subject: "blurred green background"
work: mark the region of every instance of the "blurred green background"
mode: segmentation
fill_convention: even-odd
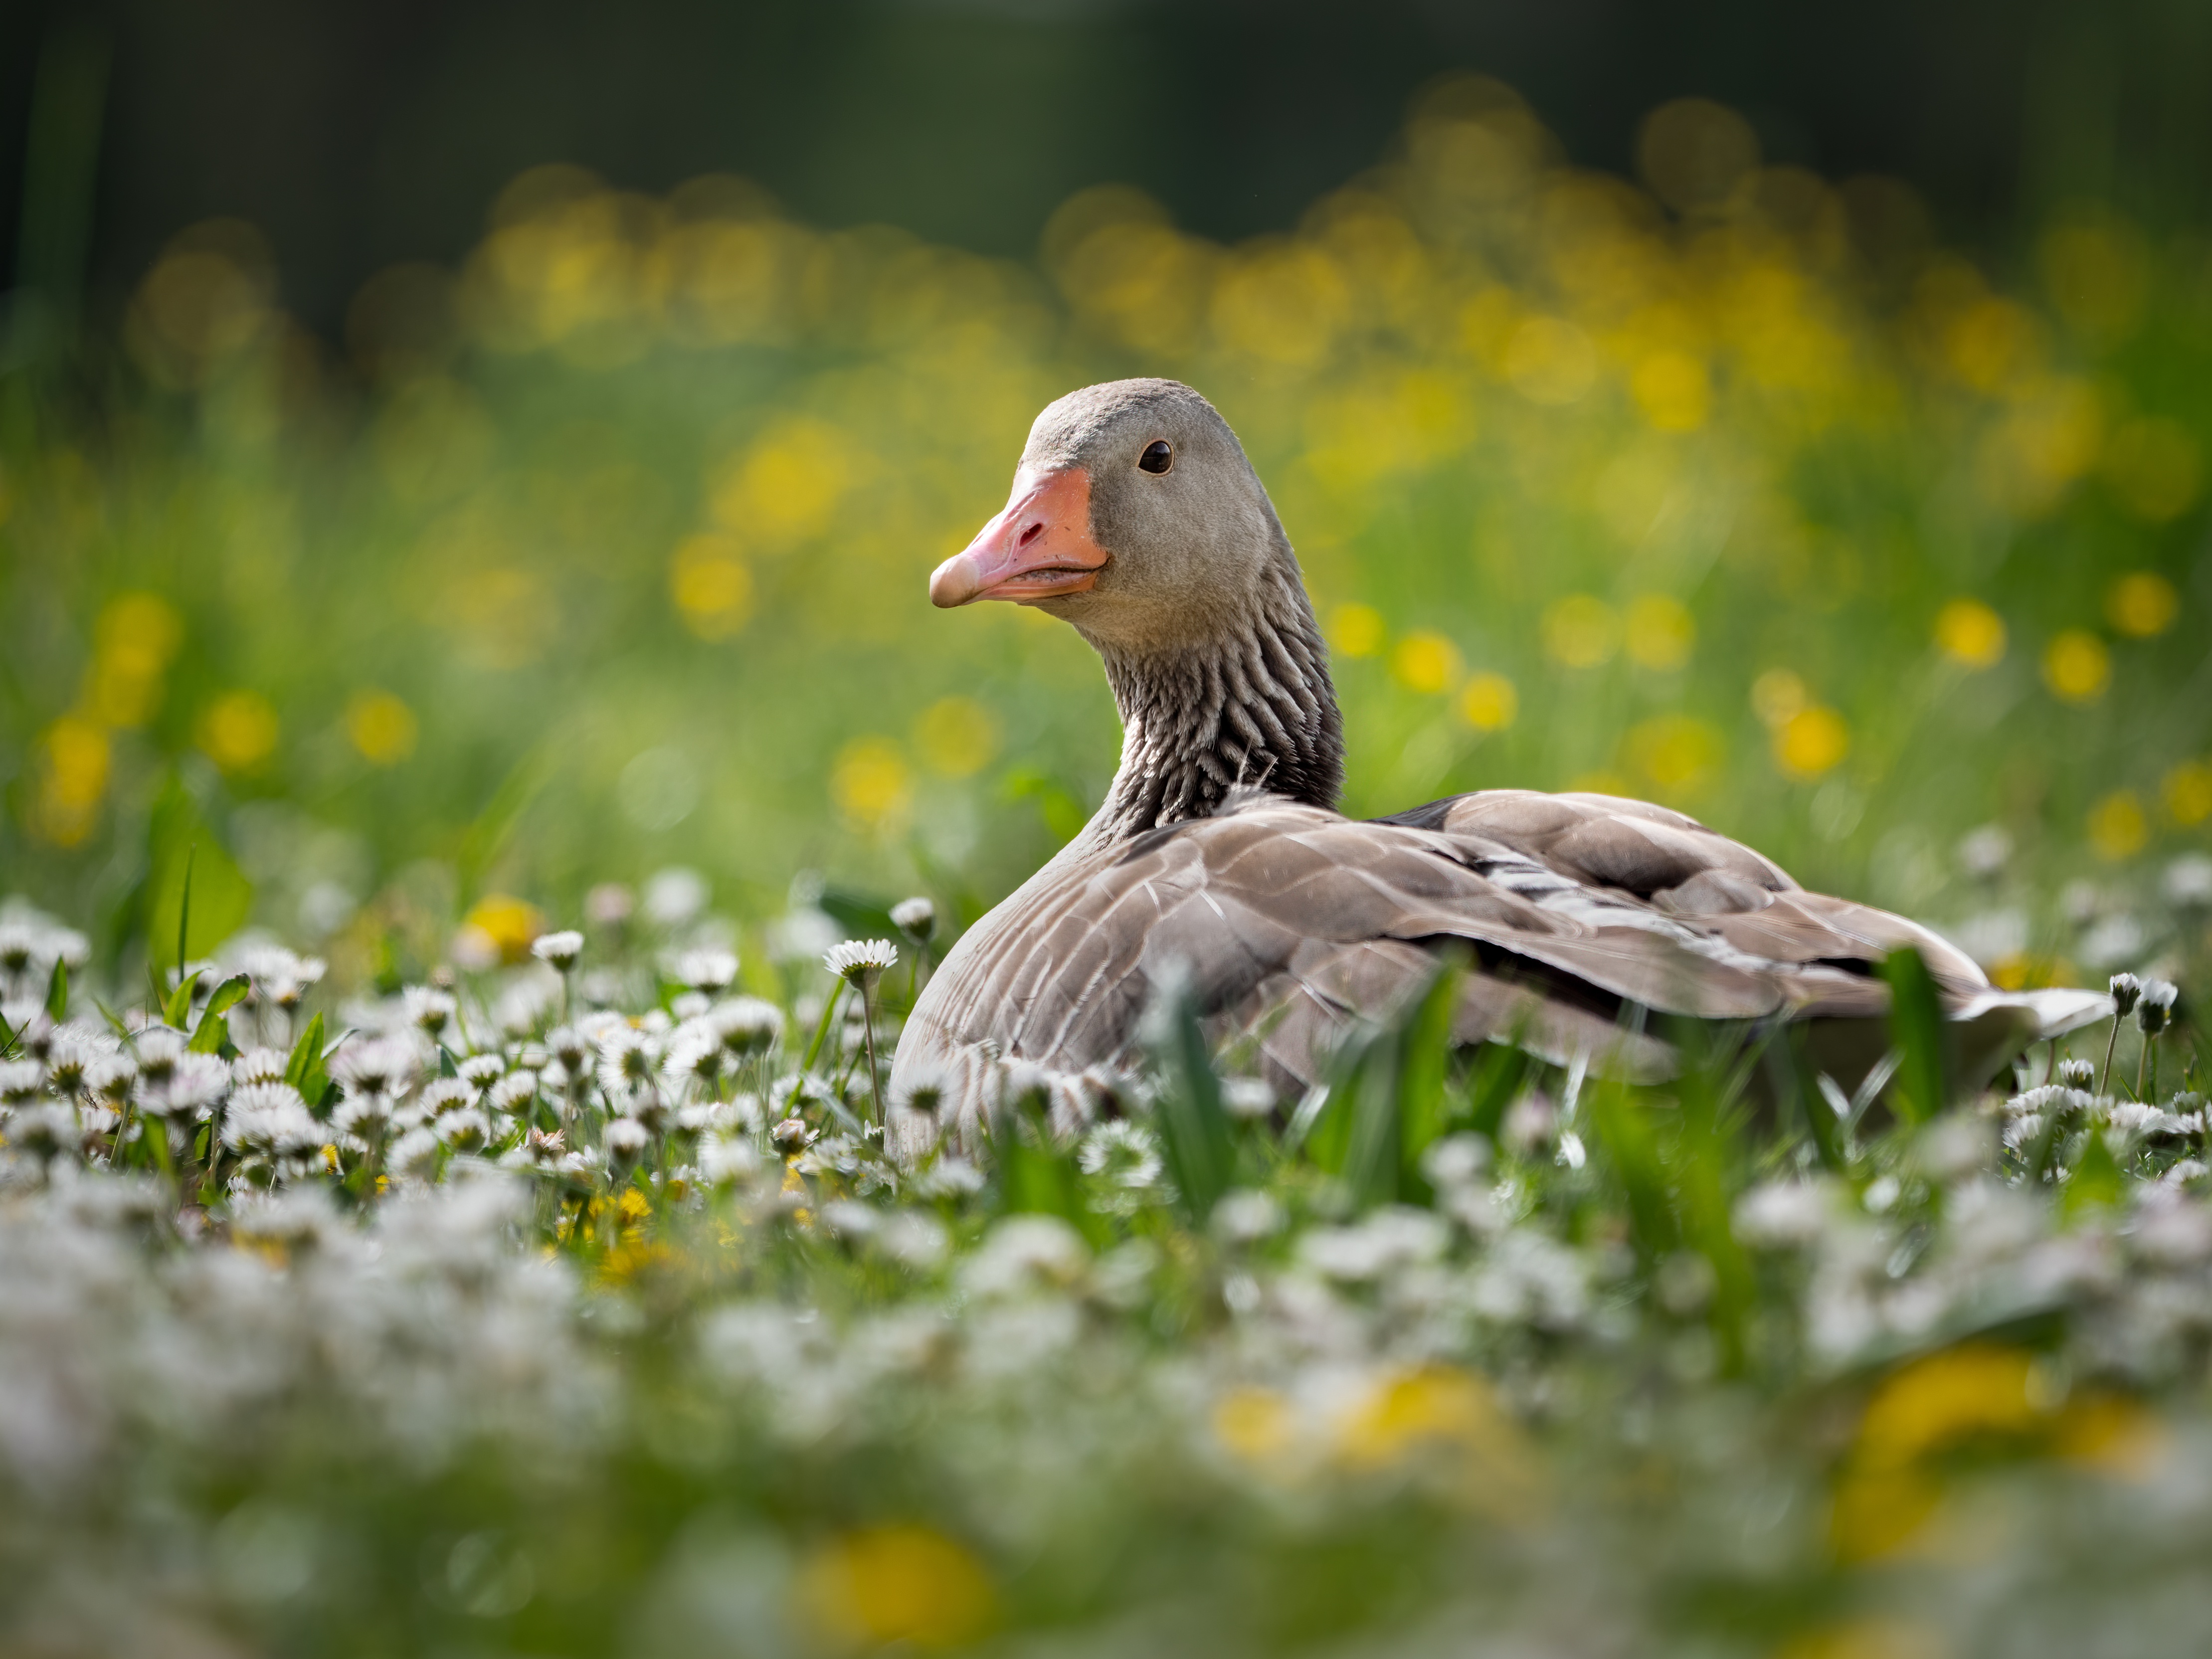
[[[2008,981],[2086,978],[2186,949],[2212,897],[2212,569],[2204,498],[2212,419],[2211,15],[2197,5],[1551,8],[905,3],[751,10],[657,2],[621,15],[578,5],[29,8],[4,20],[13,243],[0,397],[0,861],[8,887],[95,928],[114,969],[141,950],[151,866],[201,844],[196,950],[249,919],[329,953],[341,978],[438,960],[465,915],[514,949],[538,917],[574,920],[591,885],[689,865],[739,918],[771,917],[801,872],[879,898],[927,890],[970,916],[1031,870],[1096,805],[1116,758],[1113,713],[1093,658],[1070,631],[1025,612],[933,613],[925,575],[999,505],[1034,411],[1087,380],[1158,372],[1198,385],[1241,431],[1300,551],[1335,648],[1352,754],[1348,811],[1380,813],[1473,787],[1601,787],[1680,805],[1820,884],[1944,923]]]

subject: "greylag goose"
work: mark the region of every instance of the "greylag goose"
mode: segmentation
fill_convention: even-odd
[[[1137,1065],[1141,1016],[1170,980],[1185,983],[1212,1041],[1245,1038],[1267,1080],[1286,1099],[1312,1086],[1349,1030],[1391,1017],[1454,947],[1470,959],[1454,1024],[1457,1042],[1508,1041],[1548,1062],[1656,1081],[1675,1070],[1675,1050],[1638,1010],[1717,1022],[1808,1021],[1824,1065],[1854,1081],[1881,1054],[1889,990],[1875,967],[1900,945],[1921,951],[1958,1037],[1962,1063],[1990,1073],[2027,1043],[2103,1017],[2109,1000],[2088,992],[2000,993],[1966,955],[1924,927],[1862,904],[1803,890],[1777,864],[1673,810],[1599,793],[1493,790],[1451,797],[1376,820],[1353,821],[1335,810],[1342,775],[1341,724],[1323,643],[1290,541],[1237,435],[1206,399],[1182,383],[1145,378],[1094,386],[1060,398],[1036,419],[1006,507],[929,580],[937,607],[1002,599],[1036,607],[1074,627],[1101,656],[1124,730],[1121,761],[1102,805],[1077,837],[955,944],[912,1010],[894,1057],[893,1100],[935,1095],[956,1143],[969,1143],[1012,1069],[1051,1092],[1055,1122],[1076,1122]]]

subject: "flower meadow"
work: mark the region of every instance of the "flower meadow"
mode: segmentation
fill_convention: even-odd
[[[16,899],[0,920],[0,1481],[1,1641],[20,1651],[272,1653],[1399,1652],[1997,1655],[2163,1650],[2212,1611],[2198,1562],[2212,1534],[2212,1214],[2204,1070],[2167,981],[2115,977],[2123,1018],[2023,1060],[2010,1089],[1944,1095],[1943,1052],[1901,1018],[1895,1060],[1850,1100],[1771,1033],[1723,1033],[1674,1085],[1643,1090],[1448,1041],[1453,967],[1394,1025],[1356,1036],[1327,1086],[1295,1103],[1217,1068],[1172,988],[1151,1016],[1152,1066],[1069,1106],[1011,1064],[980,1140],[949,1133],[930,1088],[882,1096],[900,1013],[933,957],[934,906],[902,903],[900,938],[832,944],[790,1006],[745,993],[710,914],[542,933],[527,963],[334,996],[323,963],[255,937],[173,970],[124,1012],[83,988],[88,941]],[[787,937],[834,934],[819,911],[779,919]]]
[[[228,220],[181,231],[109,320],[67,337],[15,330],[0,405],[0,1650],[57,1654],[1653,1653],[1827,1659],[2173,1650],[2212,1620],[2212,1127],[2197,1006],[2212,965],[2212,565],[2205,553],[2212,240],[2079,202],[1996,255],[1947,248],[1905,185],[1765,165],[1741,118],[1695,99],[1653,113],[1633,181],[1577,168],[1510,90],[1462,76],[1424,93],[1392,151],[1279,235],[1222,247],[1111,184],[1069,201],[1028,264],[985,259],[879,227],[809,228],[729,177],[648,196],[562,166],[516,179],[464,261],[381,273],[325,338],[285,313],[279,249]],[[2010,986],[2110,983],[2122,1014],[1989,1080],[1956,1076],[1906,963],[1893,1060],[1850,1097],[1773,1030],[1706,1032],[1676,1083],[1644,1090],[1442,1040],[1450,976],[1346,1048],[1326,1089],[1285,1101],[1206,1047],[1171,985],[1152,1013],[1146,1068],[1069,1100],[1012,1066],[979,1133],[951,1133],[930,1090],[887,1092],[901,1018],[953,937],[1076,830],[1116,752],[1097,664],[1067,629],[1009,606],[933,614],[925,575],[995,509],[1034,411],[1076,384],[1138,372],[1189,380],[1243,434],[1307,568],[1345,704],[1355,813],[1491,785],[1609,789],[1680,805],[1820,885],[1926,918]]]

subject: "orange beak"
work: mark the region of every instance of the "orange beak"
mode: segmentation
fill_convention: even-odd
[[[1092,540],[1090,529],[1090,482],[1081,467],[1065,467],[1036,477],[1018,474],[1009,506],[987,523],[967,548],[939,566],[931,577],[929,591],[933,605],[951,609],[981,599],[1025,602],[1089,591],[1109,556]]]

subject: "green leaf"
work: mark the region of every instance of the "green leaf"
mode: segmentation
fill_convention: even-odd
[[[807,1048],[800,1066],[801,1072],[811,1071],[823,1044],[845,990],[847,982],[839,978],[824,1005],[820,1020]]]
[[[1403,1027],[1398,1095],[1401,1169],[1400,1190],[1425,1195],[1425,1183],[1419,1172],[1421,1156],[1447,1129],[1450,1115],[1447,1089],[1463,970],[1456,960],[1444,961]]]
[[[1525,1051],[1510,1042],[1486,1042],[1479,1054],[1469,1090],[1468,1127],[1496,1141],[1506,1110],[1522,1087],[1533,1060]]]
[[[994,1135],[1000,1210],[1006,1213],[1042,1213],[1058,1217],[1072,1224],[1096,1249],[1111,1242],[1105,1219],[1085,1203],[1081,1176],[1071,1152],[1054,1145],[1041,1099],[1034,1095],[1000,1116]]]
[[[201,973],[197,969],[182,979],[171,993],[163,1006],[163,1023],[173,1029],[180,1031],[186,1029],[193,994]]]
[[[248,975],[237,974],[218,985],[210,995],[188,1047],[192,1052],[206,1054],[217,1053],[228,1035],[224,1015],[245,1000],[252,987]]]
[[[58,956],[54,963],[44,1006],[51,1019],[58,1024],[65,1018],[69,1000],[69,975],[66,962]]]
[[[1156,1111],[1164,1159],[1188,1221],[1202,1227],[1232,1179],[1234,1152],[1230,1123],[1221,1103],[1220,1086],[1187,984],[1165,988],[1160,1005],[1152,1011],[1151,1037],[1164,1085]]]
[[[525,811],[553,777],[556,768],[550,750],[542,747],[524,755],[503,777],[463,836],[455,862],[460,904],[465,908],[475,902],[484,875],[499,855]]]
[[[291,1051],[283,1080],[299,1091],[310,1103],[319,1097],[319,1087],[311,1091],[309,1080],[323,1077],[322,1045],[325,1025],[321,1012],[313,1015]]]
[[[1882,974],[1893,992],[1890,1020],[1892,1043],[1904,1057],[1892,1089],[1898,1116],[1908,1125],[1927,1121],[1942,1109],[1949,1098],[1949,1040],[1935,981],[1918,951],[1909,946],[1893,951],[1882,963]]]
[[[2126,1177],[2106,1142],[2102,1130],[2093,1122],[2087,1133],[2082,1152],[2075,1165],[2062,1200],[2062,1211],[2069,1219],[2091,1207],[2112,1207],[2125,1197]]]
[[[1594,1082],[1583,1095],[1588,1119],[1606,1156],[1606,1164],[1620,1183],[1626,1200],[1631,1234],[1639,1256],[1648,1264],[1655,1264],[1680,1245],[1681,1230],[1670,1198],[1670,1182],[1650,1116],[1644,1103],[1622,1084],[1607,1080]]]
[[[204,819],[192,797],[173,774],[158,797],[150,813],[148,838],[149,868],[145,926],[149,955],[175,942],[181,962],[206,954],[243,927],[250,911],[252,889]]]

